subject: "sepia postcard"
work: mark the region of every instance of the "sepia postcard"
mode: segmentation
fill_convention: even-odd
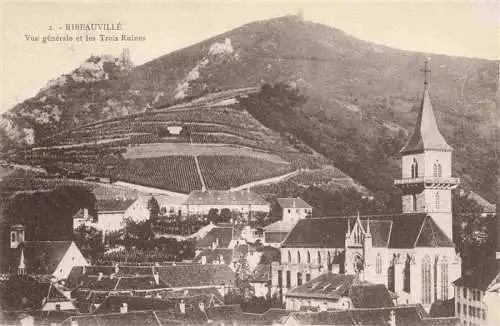
[[[220,325],[468,325],[500,325],[500,222],[498,216],[500,185],[500,4],[496,1],[272,1],[2,1],[0,9],[0,325]]]

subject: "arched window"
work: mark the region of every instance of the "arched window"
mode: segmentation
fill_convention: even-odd
[[[379,252],[376,257],[376,273],[378,274],[382,274],[382,258]]]
[[[433,165],[433,177],[438,177],[438,165],[439,164],[435,163]]]
[[[418,207],[417,206],[417,197],[415,193],[414,195],[413,193],[412,198],[413,211],[416,212]]]
[[[301,263],[301,256],[299,251],[297,251],[297,263]]]
[[[310,253],[311,252],[307,251],[307,263],[310,264],[311,262],[311,258]]]
[[[435,207],[436,209],[440,209],[440,197],[439,192],[436,192],[435,197]]]
[[[321,251],[320,253],[318,249],[318,264],[321,264]],[[330,255],[330,253],[327,254]]]
[[[431,262],[429,256],[426,256],[423,261],[422,266],[422,303],[425,304],[431,304],[432,300],[432,274],[431,267],[432,269]]]
[[[446,258],[442,258],[444,259],[441,262],[441,299],[443,300],[447,300],[448,298],[448,266]]]
[[[411,276],[410,273],[411,259],[409,255],[405,263],[405,267],[403,273],[404,273],[403,278],[403,290],[408,293],[410,293],[411,289],[411,284],[410,280]]]
[[[332,264],[331,255],[329,251],[328,252],[327,258],[328,256],[327,260],[328,258],[328,261],[329,265],[331,262]]]
[[[288,251],[288,262],[291,263],[292,258],[291,257],[291,253],[292,252]]]
[[[438,163],[438,177],[441,177],[442,175],[442,168],[440,163]]]
[[[16,235],[13,231],[11,234],[11,242],[15,242],[16,240]]]

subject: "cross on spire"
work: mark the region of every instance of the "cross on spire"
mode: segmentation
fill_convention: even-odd
[[[427,85],[428,83],[428,73],[432,72],[431,71],[428,67],[430,64],[430,58],[426,58],[424,62],[424,69],[419,70],[424,73],[424,85]]]

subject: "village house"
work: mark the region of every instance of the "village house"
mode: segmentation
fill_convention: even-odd
[[[459,183],[459,179],[451,177],[451,154],[452,150],[438,130],[427,85],[425,85],[416,128],[402,150],[402,178],[394,182],[402,191],[403,214],[330,218],[311,218],[299,220],[281,246],[281,265],[275,264],[273,270],[273,288],[283,295],[290,289],[328,270],[335,273],[358,274],[371,283],[383,284],[398,297],[398,303],[421,303],[428,311],[434,301],[453,298],[452,282],[461,275],[461,260],[452,241],[452,225],[451,192]]]
[[[155,198],[158,203],[160,209],[159,216],[172,216],[179,217],[185,214],[184,210],[185,208],[184,204],[185,200],[183,197],[177,196],[171,196],[159,194],[155,194],[153,195],[145,196],[141,196],[126,209],[124,213],[124,219],[130,219],[134,221],[144,221],[149,219],[150,215],[150,211],[148,208],[148,202],[152,199],[150,198]]]
[[[331,309],[377,308],[388,307],[394,306],[390,293],[383,284],[374,284],[360,280],[356,275],[336,274],[327,272],[303,284],[298,286],[286,293],[285,298],[286,309],[293,311],[308,310],[325,311]]]
[[[241,216],[246,219],[251,219],[256,213],[268,214],[270,210],[270,205],[258,195],[248,190],[236,191],[209,190],[203,191],[195,190],[191,192],[185,202],[186,212],[187,216],[202,216],[207,215],[211,209],[218,209],[219,213],[223,209],[229,209],[233,214],[233,216]]]
[[[28,274],[31,275],[43,275],[50,276],[55,280],[59,280],[67,278],[71,270],[75,266],[85,266],[89,264],[73,241],[26,241],[24,227],[21,225],[15,225],[11,227],[10,238],[9,265],[10,272],[22,275]]]
[[[297,198],[278,198],[277,202],[282,210],[282,219],[264,227],[264,244],[275,247],[279,247],[283,241],[299,220],[312,216],[312,207],[302,199],[299,197]]]

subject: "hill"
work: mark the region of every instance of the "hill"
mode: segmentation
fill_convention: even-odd
[[[143,112],[146,106],[162,111],[176,103],[188,102],[208,94],[283,82],[296,88],[308,99],[305,103],[295,108],[288,116],[273,111],[274,122],[280,118],[280,126],[256,116],[258,121],[284,138],[289,135],[330,159],[342,170],[374,191],[392,191],[392,179],[400,175],[398,150],[414,125],[423,85],[420,69],[425,57],[430,57],[432,63],[431,94],[441,132],[455,149],[454,174],[461,177],[466,187],[472,188],[490,201],[494,200],[494,177],[498,170],[496,146],[500,127],[496,101],[498,62],[492,61],[403,51],[359,40],[331,27],[300,20],[294,17],[284,17],[249,24],[181,50],[163,56],[135,68],[119,69],[115,76],[94,80],[74,81],[52,85],[33,98],[19,104],[3,117],[4,137],[39,142],[52,134],[97,121]],[[49,99],[63,113],[40,113]],[[234,105],[231,109],[252,112],[251,108]],[[35,108],[39,109],[36,120],[32,117]],[[229,143],[242,142],[232,137]],[[241,125],[234,128],[243,131]]]

